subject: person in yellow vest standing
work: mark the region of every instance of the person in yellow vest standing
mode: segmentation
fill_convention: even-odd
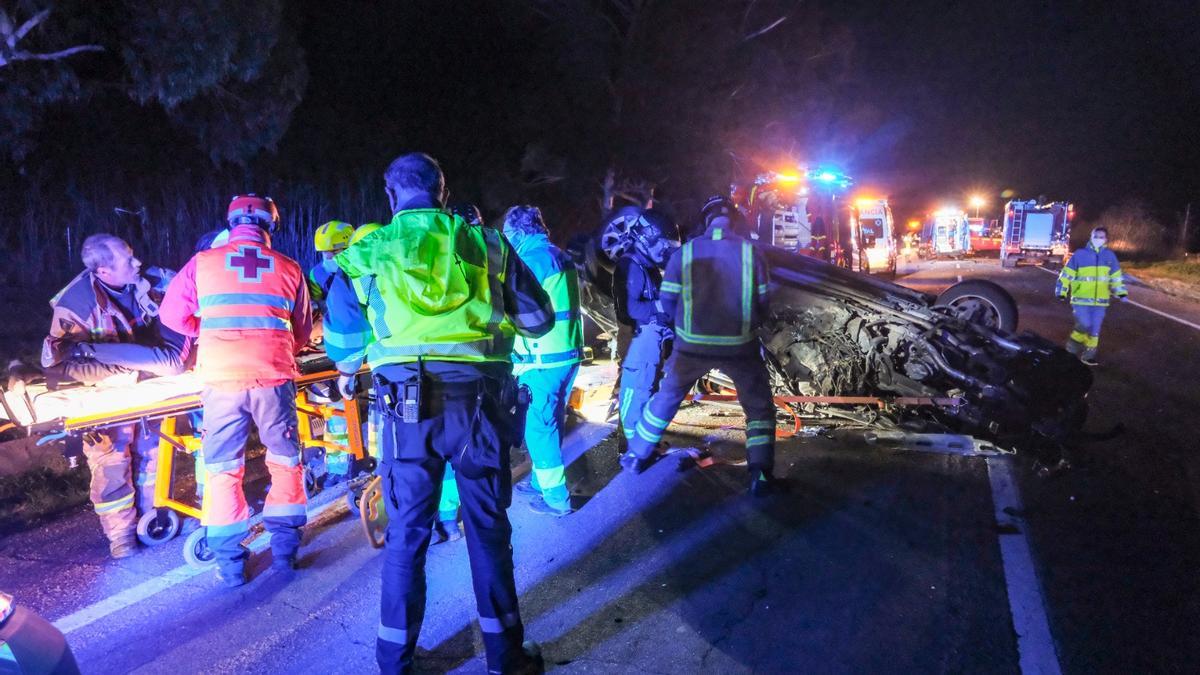
[[[337,262],[350,278],[375,339],[365,350],[378,405],[384,413],[380,468],[389,519],[382,572],[381,613],[376,646],[376,659],[382,673],[411,673],[425,608],[425,568],[446,462],[454,468],[488,670],[495,673],[533,672],[541,666],[535,644],[525,644],[513,572],[512,529],[506,510],[511,502],[510,448],[521,443],[520,402],[510,360],[516,333],[535,339],[549,332],[554,324],[553,309],[545,292],[499,231],[470,225],[442,207],[446,196],[444,176],[436,160],[420,152],[398,156],[384,173],[386,191],[395,216],[389,224],[336,256]],[[354,396],[358,366],[346,360],[339,362],[339,387],[344,397]]]
[[[513,354],[514,372],[521,385],[530,391],[530,404],[526,419],[525,440],[533,465],[529,480],[517,484],[513,489],[532,495],[531,509],[537,513],[563,517],[573,511],[566,482],[561,442],[566,404],[583,356],[583,336],[577,273],[562,251],[551,243],[541,212],[537,207],[525,205],[511,207],[504,216],[504,232],[523,262],[530,268],[551,300],[555,316],[554,327],[548,334],[537,338],[517,337]]]
[[[163,324],[185,335],[198,336],[197,374],[204,384],[202,394],[204,435],[201,449],[206,471],[206,487],[202,504],[202,519],[209,547],[216,555],[218,579],[230,588],[244,584],[247,552],[241,545],[249,530],[249,512],[242,486],[245,469],[245,447],[251,421],[257,426],[271,480],[262,518],[271,537],[272,569],[284,571],[296,569],[301,527],[306,523],[306,500],[297,431],[295,378],[299,375],[294,356],[306,345],[312,330],[310,300],[302,269],[294,260],[272,249],[270,237],[280,218],[271,198],[250,194],[234,197],[228,209],[230,235],[226,244],[196,254],[169,285],[160,312]]]

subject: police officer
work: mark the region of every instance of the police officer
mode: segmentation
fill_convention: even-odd
[[[688,242],[669,260],[661,287],[663,307],[674,320],[675,342],[659,391],[649,400],[621,461],[623,467],[638,474],[650,464],[653,452],[683,399],[698,378],[717,367],[733,379],[747,420],[746,445],[752,495],[766,495],[773,481],[775,410],[766,368],[755,332],[768,309],[768,279],[766,265],[751,244],[733,231],[733,225],[741,223],[741,214],[728,199],[716,195],[708,200],[701,211],[706,234]]]
[[[548,333],[555,323],[551,303],[534,276],[496,230],[472,226],[442,208],[446,188],[440,165],[426,154],[414,153],[396,157],[385,173],[386,192],[395,215],[389,225],[337,256],[337,262],[363,293],[359,300],[376,335],[366,352],[378,401],[385,411],[381,469],[389,521],[382,581],[381,615],[376,656],[382,672],[410,672],[425,608],[425,564],[445,463],[452,463],[462,502],[462,512],[489,672],[524,672],[539,667],[534,645],[522,646],[524,629],[519,612],[513,573],[511,527],[505,510],[511,502],[510,446],[520,442],[521,430],[513,408],[519,408],[510,357],[516,332],[534,338]],[[355,384],[354,370],[346,369],[338,380],[344,395],[352,395]]]
[[[518,337],[513,355],[514,371],[521,385],[528,388],[531,399],[526,421],[525,441],[533,466],[529,481],[518,484],[518,490],[534,494],[529,507],[538,514],[564,516],[573,512],[565,477],[561,441],[566,405],[583,356],[583,335],[577,272],[563,252],[551,243],[541,210],[534,206],[524,205],[511,207],[504,216],[504,233],[523,262],[527,264],[549,296],[555,313],[555,324],[551,332],[536,339]]]
[[[620,364],[618,412],[626,443],[633,437],[635,427],[645,405],[657,387],[664,355],[672,339],[671,320],[660,298],[662,268],[672,250],[671,241],[663,225],[665,221],[658,214],[649,211],[639,214],[629,226],[626,252],[616,262],[613,277],[613,296],[618,321],[632,332],[632,338]]]
[[[178,273],[168,288],[160,312],[163,324],[185,335],[198,336],[197,374],[204,384],[202,392],[204,435],[201,449],[207,475],[201,515],[209,547],[216,555],[218,580],[231,588],[245,583],[245,562],[249,553],[239,544],[248,533],[249,509],[241,486],[245,470],[245,447],[251,421],[257,426],[271,480],[262,516],[270,537],[273,570],[295,570],[301,528],[306,522],[306,499],[298,440],[294,379],[299,375],[294,356],[306,345],[313,327],[309,296],[302,270],[295,261],[271,248],[271,235],[280,220],[273,200],[252,194],[234,197],[228,209],[229,235],[227,243],[196,254]]]

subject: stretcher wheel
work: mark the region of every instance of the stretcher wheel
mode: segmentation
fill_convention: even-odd
[[[200,527],[195,530],[186,538],[183,551],[183,556],[188,565],[195,568],[206,568],[216,565],[215,553],[208,546],[206,536],[206,528]]]
[[[154,509],[142,515],[137,524],[136,533],[139,540],[145,546],[155,546],[171,540],[179,533],[181,526],[181,519],[175,511],[167,509]]]

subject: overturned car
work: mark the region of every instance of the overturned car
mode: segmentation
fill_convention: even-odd
[[[964,280],[935,297],[818,260],[772,247],[761,247],[771,271],[771,314],[759,331],[776,393],[793,414],[810,423],[913,431],[962,433],[985,439],[1004,449],[1032,451],[1049,459],[1081,427],[1086,416],[1086,395],[1092,383],[1091,372],[1069,353],[1032,332],[1016,334],[1017,308],[1011,296],[1000,286],[984,280]],[[580,274],[581,297],[585,312],[604,330],[614,335],[617,327],[611,295],[611,241],[617,237],[611,222],[597,237],[576,241],[571,250]],[[723,385],[721,374],[712,373],[709,385]],[[873,397],[879,400],[867,403],[855,397]]]

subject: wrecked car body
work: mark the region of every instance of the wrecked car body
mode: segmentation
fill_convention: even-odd
[[[771,314],[759,331],[777,396],[802,399],[779,403],[808,423],[925,432],[954,432],[984,438],[1004,449],[1041,451],[1059,447],[1081,428],[1086,415],[1086,395],[1093,379],[1089,370],[1065,350],[1031,332],[1016,334],[1017,309],[1012,297],[997,284],[981,280],[962,281],[936,297],[774,247],[760,247],[771,269]],[[580,272],[581,296],[585,312],[605,331],[616,331],[611,295],[610,263],[598,241],[577,242],[571,249]],[[878,397],[878,405],[827,400],[831,397]],[[890,405],[889,400],[935,399],[940,403]],[[716,371],[708,378],[719,386],[723,379]]]

